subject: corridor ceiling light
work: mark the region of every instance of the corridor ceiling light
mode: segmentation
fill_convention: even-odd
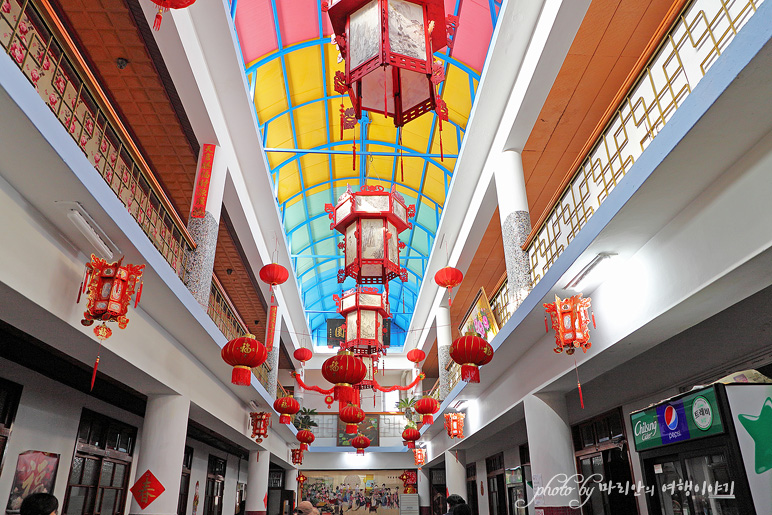
[[[613,257],[618,255],[616,253],[608,252],[603,252],[596,255],[586,266],[582,268],[578,274],[565,285],[564,289],[577,290],[581,290],[587,283],[591,272],[595,271],[597,276],[598,271],[606,269],[611,262]],[[599,267],[600,263],[605,263],[604,265]]]
[[[120,254],[119,250],[94,220],[78,202],[57,202],[57,204],[65,208],[67,217],[100,255],[107,260],[112,260],[115,254]]]

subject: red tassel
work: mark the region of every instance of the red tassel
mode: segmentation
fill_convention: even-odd
[[[83,287],[83,283],[82,281],[78,290],[78,294],[77,297],[76,304],[79,304],[81,299],[81,294]]]
[[[415,449],[415,441],[402,442],[407,446],[408,449]]]
[[[594,312],[593,310],[592,315],[593,328],[596,328],[596,321],[595,319]]]
[[[352,170],[356,171],[356,144],[355,141],[352,145]]]
[[[281,414],[280,417],[279,422],[282,424],[290,424],[291,422],[291,416],[287,414]]]
[[[308,450],[308,445],[305,443],[301,443],[300,445],[300,449],[301,451],[305,451]]]
[[[426,414],[424,415],[423,416],[422,423],[428,425],[432,425],[434,421],[434,419],[432,415],[430,414]]]
[[[334,388],[334,398],[347,406],[350,403],[354,404],[356,400],[356,392],[353,387],[349,386],[344,386],[336,385]]]
[[[440,148],[441,162],[444,162],[443,144],[442,141],[442,118],[439,118],[439,144]]]
[[[462,380],[471,383],[480,383],[480,376],[479,369],[477,365],[471,364],[464,364],[461,368],[461,372]]]
[[[142,293],[143,286],[143,282],[140,282],[140,284],[139,288],[135,302],[134,307],[136,309],[140,301]]]
[[[161,26],[164,9],[164,8],[159,7],[158,13],[156,14],[154,22],[153,28],[155,31],[159,31]]]
[[[548,320],[547,322],[547,318],[546,314],[544,319],[545,323],[545,332],[549,333]]]
[[[98,354],[94,364],[91,381],[90,386],[90,391],[93,391],[93,389],[95,382],[98,366],[100,359],[100,358],[99,354]]]
[[[342,104],[341,102],[340,111],[341,122],[340,127],[340,140],[343,140],[344,120],[344,115],[345,111],[343,102]]]
[[[345,430],[346,434],[356,434],[357,432],[357,424],[347,424]]]
[[[578,382],[578,384],[577,382],[580,399],[580,404],[582,409],[584,409],[583,395],[582,392],[581,384]]]
[[[387,90],[388,72],[389,69],[386,65],[384,68],[385,73],[384,84],[384,114],[387,119],[388,117],[388,95]]]
[[[364,449],[360,449],[362,448],[358,449],[357,450],[357,455],[361,455],[364,456],[365,454],[365,453]]]
[[[236,385],[247,386],[251,385],[251,368],[244,366],[235,366],[232,371],[232,384]]]

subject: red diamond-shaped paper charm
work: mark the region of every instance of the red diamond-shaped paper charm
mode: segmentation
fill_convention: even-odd
[[[165,487],[160,482],[148,469],[137,481],[130,490],[135,500],[143,510],[165,491]]]

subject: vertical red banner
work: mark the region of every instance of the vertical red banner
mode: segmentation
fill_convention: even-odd
[[[204,218],[205,214],[215,150],[215,145],[211,144],[205,144],[203,148],[200,167],[196,182],[190,216],[193,218]]]
[[[267,328],[266,339],[266,348],[268,352],[272,351],[275,334],[275,330],[277,314],[277,306],[273,304],[270,308]]]

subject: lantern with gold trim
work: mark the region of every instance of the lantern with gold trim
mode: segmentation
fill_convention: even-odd
[[[485,339],[473,334],[468,334],[453,341],[450,350],[450,356],[452,360],[461,366],[461,377],[464,381],[472,383],[479,383],[480,379],[479,366],[483,366],[491,361],[494,353],[492,347]]]
[[[448,289],[449,295],[448,307],[452,307],[452,300],[453,288],[461,284],[463,280],[463,275],[461,271],[453,267],[448,266],[440,269],[435,274],[434,279],[438,286]]]
[[[341,409],[339,416],[340,420],[346,424],[345,430],[346,434],[357,434],[357,425],[365,419],[365,412],[359,407],[353,404],[350,404]]]
[[[406,470],[398,477],[403,483],[403,494],[412,494],[416,493],[417,477],[415,470]]]
[[[298,474],[296,478],[296,481],[298,485],[300,490],[302,490],[304,483],[309,479],[300,471],[298,471]]]
[[[274,403],[274,408],[280,415],[280,424],[291,424],[291,416],[296,414],[300,408],[298,401],[291,396],[285,396],[277,399]]]
[[[222,348],[221,355],[222,359],[228,364],[233,367],[232,376],[232,384],[246,386],[251,385],[251,369],[260,366],[265,362],[267,355],[267,350],[260,342],[256,340],[254,335],[248,334],[230,341]]]
[[[130,320],[126,316],[135,289],[139,287],[134,305],[135,309],[140,300],[142,289],[141,279],[145,265],[122,264],[122,259],[114,263],[108,263],[92,254],[90,262],[86,264],[86,273],[76,300],[80,303],[81,293],[86,293],[88,297],[87,309],[84,313],[81,322],[83,326],[90,326],[96,321],[107,322],[117,322],[120,329],[125,329]],[[109,334],[103,336],[107,339]]]
[[[270,413],[264,412],[250,412],[250,417],[252,432],[251,437],[254,438],[257,443],[261,443],[264,437],[266,439],[270,420]]]
[[[424,396],[415,403],[414,410],[423,416],[422,423],[429,425],[433,424],[434,420],[433,415],[439,411],[439,403],[437,399],[428,396]]]
[[[421,467],[425,464],[426,456],[426,450],[421,448],[413,449],[414,457],[414,461],[416,466]]]
[[[159,7],[154,21],[153,28],[156,31],[160,30],[163,14],[170,9],[178,9],[185,8],[193,4],[197,0],[150,0]]]
[[[352,403],[356,403],[356,393],[354,386],[362,381],[368,372],[363,360],[347,351],[341,350],[337,355],[329,358],[323,363],[322,370],[322,374],[325,379],[335,385],[333,393],[335,399],[344,404]]]
[[[302,465],[303,461],[303,450],[298,448],[299,449],[291,449],[291,455],[292,463],[295,465]]]
[[[454,413],[447,413],[444,415],[445,419],[445,428],[449,437],[463,439],[465,434],[463,434],[465,414],[463,413],[456,412]]]
[[[410,449],[415,449],[415,443],[421,436],[419,431],[413,426],[408,426],[403,430],[402,435],[403,443]]]
[[[300,449],[303,451],[307,450],[309,445],[315,440],[314,434],[309,430],[304,429],[297,432],[296,437],[297,441],[300,442]]]
[[[357,455],[365,455],[365,449],[370,446],[370,439],[360,433],[359,435],[352,439],[351,443],[352,447],[356,448]]]

